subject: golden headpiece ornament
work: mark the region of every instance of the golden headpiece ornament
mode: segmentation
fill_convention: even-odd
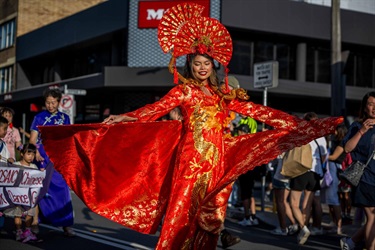
[[[175,59],[181,56],[189,54],[207,54],[221,64],[226,68],[232,56],[232,41],[229,33],[225,27],[217,20],[209,17],[201,17],[204,7],[194,3],[183,3],[172,7],[165,12],[158,26],[158,40],[162,49],[165,53],[172,52],[172,57],[171,62],[175,64]],[[177,73],[173,66],[174,73]],[[179,77],[181,81],[182,80],[180,75]]]
[[[169,66],[169,71],[174,74],[174,82],[177,84],[179,80],[185,83],[193,81],[191,79],[187,80],[178,72],[175,63],[178,57],[189,54],[207,54],[224,66],[226,75],[228,72],[227,66],[232,56],[232,40],[230,35],[226,28],[217,20],[209,17],[201,17],[204,7],[194,3],[181,3],[170,8],[165,12],[158,26],[158,41],[164,53],[172,52],[172,57]],[[226,89],[229,90],[227,77],[225,77]]]

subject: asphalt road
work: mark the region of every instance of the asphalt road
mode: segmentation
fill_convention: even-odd
[[[74,230],[77,234],[77,237],[71,238],[65,238],[61,229],[42,224],[40,226],[40,237],[44,241],[39,243],[26,244],[15,241],[13,220],[9,218],[6,219],[5,227],[0,236],[0,250],[31,250],[40,249],[63,250],[88,249],[92,250],[113,249],[154,249],[156,244],[158,235],[147,235],[141,234],[110,221],[92,212],[72,193],[75,218]],[[239,225],[237,219],[228,217],[225,223],[227,229],[233,234],[238,235],[241,239],[240,243],[230,248],[234,250],[242,250],[249,249],[253,250],[262,249],[272,250],[291,249],[315,249],[319,250],[332,249],[339,249],[339,242],[340,236],[327,234],[320,236],[311,236],[305,245],[301,246],[297,244],[297,236],[274,236],[268,232],[275,227],[269,223],[261,221],[260,225],[251,227],[243,227]],[[263,217],[276,218],[274,214],[267,212],[261,212]],[[222,249],[220,240],[219,240],[217,249]]]

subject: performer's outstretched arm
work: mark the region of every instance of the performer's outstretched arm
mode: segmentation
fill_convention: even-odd
[[[236,99],[231,101],[228,105],[229,109],[236,112],[253,118],[258,121],[263,122],[275,128],[281,128],[291,130],[297,129],[299,123],[303,121],[302,119],[279,110],[274,109],[264,105],[256,104],[252,102],[242,101]]]
[[[154,121],[163,116],[167,114],[174,108],[180,105],[184,97],[184,94],[180,86],[177,86],[172,89],[163,97],[158,101],[154,103],[146,105],[134,111],[126,113],[119,115],[111,115],[103,121],[103,123],[110,124],[121,122],[136,121]]]

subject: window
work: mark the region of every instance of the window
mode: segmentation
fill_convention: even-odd
[[[230,73],[240,74],[245,75],[250,75],[252,72],[251,67],[252,63],[251,62],[252,56],[251,50],[252,52],[251,46],[252,46],[251,42],[234,41],[233,44],[233,49],[234,53],[229,65]]]
[[[284,79],[295,80],[297,71],[297,47],[300,42],[306,44],[306,81],[310,82],[330,84],[332,80],[331,77],[331,53],[330,42],[325,40],[303,39],[290,36],[275,36],[264,34],[248,33],[244,33],[240,31],[232,31],[233,45],[233,55],[229,65],[230,73],[253,76],[253,63],[260,63],[268,61],[278,61],[279,65],[279,78]],[[343,69],[344,80],[348,86],[375,88],[375,51],[374,47],[366,47],[358,45],[348,44],[343,44],[342,51],[350,51],[349,56]]]
[[[346,86],[355,86],[355,82],[354,78],[355,72],[355,58],[353,55],[353,53],[350,53],[346,63],[346,65],[344,65],[343,73],[345,76],[346,82]]]
[[[346,86],[352,86],[364,87],[375,88],[375,57],[370,55],[365,55],[353,52],[350,52],[348,59],[344,68],[344,72],[343,73],[346,77]]]
[[[259,63],[269,61],[271,61],[275,59],[274,52],[274,44],[270,42],[269,42],[260,41],[255,43],[255,48],[254,63]]]
[[[13,68],[12,66],[10,67],[0,68],[0,94],[6,93],[11,91],[12,90],[13,78]]]
[[[279,66],[279,78],[282,79],[295,79],[295,75],[296,67],[295,63],[296,53],[296,47],[293,48],[291,45],[285,44],[276,44],[276,50],[277,48],[276,57],[277,62],[278,60]]]
[[[10,47],[14,45],[15,31],[15,20],[10,21],[1,25],[0,26],[0,50],[3,49]]]
[[[267,41],[255,41],[257,42],[238,40],[233,40],[233,55],[231,61],[229,65],[230,73],[246,75],[253,75],[253,69],[254,63],[260,63],[270,61],[279,61],[279,78],[284,79],[295,79],[295,67],[296,47],[294,43],[275,43]]]
[[[373,64],[374,58],[370,56],[361,55],[357,55],[359,56],[356,56],[356,76],[355,74],[356,81],[356,85],[354,86],[364,87],[368,87],[372,88],[373,86],[373,73],[374,75]]]
[[[319,47],[308,47],[307,51],[306,74],[306,80],[310,82],[329,83],[331,83],[331,73],[330,50],[328,49],[323,48]]]
[[[317,64],[318,64],[316,68],[318,74],[317,75],[318,77],[317,82],[324,83],[331,83],[331,55],[330,50],[326,49],[319,49],[318,52]]]

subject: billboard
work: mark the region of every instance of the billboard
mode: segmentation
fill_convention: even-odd
[[[182,0],[181,1],[177,0],[178,1],[139,1],[138,8],[138,29],[147,28],[157,28],[160,20],[165,12],[171,7],[181,2],[187,2]],[[204,16],[209,16],[210,4],[209,0],[199,0],[195,1],[189,1],[194,2],[201,5],[205,7],[202,14]]]
[[[129,8],[128,57],[128,67],[167,67],[170,59],[170,55],[163,52],[158,44],[157,33],[157,27],[162,15],[168,8],[173,6],[180,2],[186,2],[186,0],[162,1],[158,1],[154,0],[150,1],[140,0],[131,0]],[[206,7],[203,13],[204,16],[208,16],[220,20],[220,8],[221,4],[220,0],[192,0],[188,2],[194,2]],[[177,61],[177,66],[183,66],[184,62],[184,58],[179,58]]]

